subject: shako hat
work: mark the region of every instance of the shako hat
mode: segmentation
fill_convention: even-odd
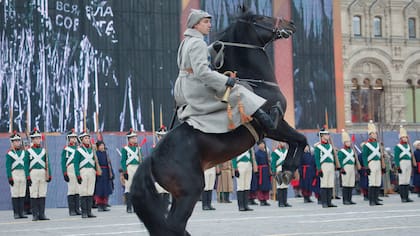
[[[343,128],[342,133],[342,140],[343,144],[346,142],[350,142],[351,140],[350,136]]]
[[[42,137],[41,136],[41,132],[36,128],[34,128],[33,131],[30,132],[30,138]]]
[[[155,133],[159,136],[163,136],[167,133],[167,129],[163,124],[158,131]]]
[[[399,134],[399,138],[406,137],[408,137],[407,131],[401,124]]]
[[[76,133],[74,128],[70,130],[67,134],[67,139],[74,137],[78,138],[76,137],[78,137],[77,133]]]
[[[193,28],[193,26],[199,23],[202,18],[212,18],[212,16],[208,13],[202,10],[195,9],[191,9],[191,11],[187,19],[187,28]]]
[[[132,129],[134,128],[131,128],[126,135],[128,137],[126,138],[137,137],[137,133]]]
[[[79,139],[81,139],[86,136],[89,136],[90,137],[89,131],[87,130],[83,130],[83,132],[79,134]]]
[[[14,131],[10,137],[10,141],[20,141],[21,140],[21,136],[16,132],[18,131]]]
[[[377,130],[375,125],[371,119],[368,124],[368,135],[372,133],[377,133]]]
[[[327,128],[327,126],[326,128],[325,126],[321,128],[319,132],[319,136],[326,134],[329,134],[329,132]]]

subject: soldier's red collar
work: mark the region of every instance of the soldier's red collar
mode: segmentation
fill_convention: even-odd
[[[348,149],[352,146],[345,145],[343,147],[344,149]]]
[[[76,146],[76,144],[72,142],[71,142],[67,145],[70,146]]]
[[[406,142],[400,141],[400,144],[407,144],[409,142]]]
[[[328,141],[321,140],[321,144],[328,144]]]
[[[128,143],[128,146],[133,147],[137,147],[139,145],[136,143],[134,144]]]
[[[32,147],[35,148],[40,148],[42,146],[39,144],[33,144]]]
[[[90,144],[81,144],[86,148],[90,148]]]
[[[366,141],[371,142],[376,142],[378,140],[371,138],[370,138]]]

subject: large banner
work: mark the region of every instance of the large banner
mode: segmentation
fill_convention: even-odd
[[[292,18],[296,25],[297,30],[293,37],[294,92],[295,102],[295,126],[299,129],[314,129],[327,125],[335,128],[337,124],[336,117],[335,83],[334,62],[333,16],[333,0],[292,0]]]
[[[0,7],[0,131],[5,132],[14,129],[21,131],[38,127],[43,131],[51,132],[55,131],[62,132],[75,127],[78,132],[85,128],[92,130],[123,131],[132,127],[137,130],[150,129],[152,117],[156,116],[156,122],[163,119],[168,124],[174,105],[171,93],[172,85],[177,76],[176,61],[176,53],[179,40],[179,2],[167,0],[122,1],[110,0],[92,0],[88,1],[68,0],[2,0]],[[156,114],[151,114],[153,98]]]

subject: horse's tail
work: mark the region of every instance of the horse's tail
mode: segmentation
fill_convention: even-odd
[[[149,158],[145,158],[144,162],[139,166],[134,176],[130,191],[131,198],[134,209],[137,215],[143,223],[148,230],[151,235],[160,235],[161,230],[164,228],[161,224],[166,221],[165,218],[165,210],[161,201],[159,195],[156,190],[154,181],[152,177],[152,159],[150,156]]]

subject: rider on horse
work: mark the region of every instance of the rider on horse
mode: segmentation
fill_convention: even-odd
[[[255,118],[265,131],[276,129],[277,121],[279,115],[277,111],[273,113],[276,117],[273,119],[265,112],[260,107],[267,101],[238,83],[236,78],[229,77],[216,71],[210,69],[208,60],[209,56],[207,45],[203,37],[209,34],[211,27],[211,15],[205,11],[193,9],[187,19],[187,29],[184,33],[185,38],[179,47],[177,60],[180,71],[175,84],[174,94],[178,109],[178,116],[180,120],[185,121],[195,128],[207,133],[224,133],[230,131],[229,127],[229,122],[233,122],[235,128],[241,125],[241,102],[243,105],[243,113],[248,116]],[[229,98],[229,102],[231,106],[231,120],[227,119],[228,115],[226,104],[220,101],[227,87],[231,87],[231,92]]]

